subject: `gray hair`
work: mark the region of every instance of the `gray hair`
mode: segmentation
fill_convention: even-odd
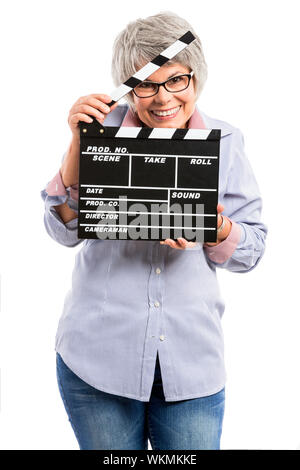
[[[196,39],[187,47],[166,63],[166,65],[170,64],[178,63],[189,68],[194,71],[194,77],[196,96],[197,100],[203,88],[207,78],[207,67],[202,48],[201,41],[189,23],[185,20],[174,13],[170,12],[162,12],[156,15],[148,17],[144,19],[141,18],[129,23],[124,30],[119,33],[115,40],[113,47],[112,65],[111,69],[113,80],[116,87],[123,83],[135,73],[144,65],[158,55],[184,34],[188,31],[192,32]],[[130,92],[124,97],[133,111],[135,109],[133,99]]]

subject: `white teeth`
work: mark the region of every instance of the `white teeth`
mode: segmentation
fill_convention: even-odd
[[[162,116],[166,116],[175,114],[178,110],[179,112],[180,106],[176,107],[178,108],[174,108],[168,111],[152,111],[155,115]]]

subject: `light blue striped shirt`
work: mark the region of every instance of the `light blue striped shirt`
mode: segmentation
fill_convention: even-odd
[[[219,202],[225,206],[224,214],[230,218],[239,234],[238,243],[229,238],[215,247],[205,248],[201,243],[192,248],[181,250],[162,245],[157,241],[101,240],[97,239],[81,240],[77,238],[77,218],[64,225],[53,206],[67,202],[72,209],[77,211],[77,201],[71,198],[70,187],[66,191],[67,195],[59,196],[49,195],[45,189],[40,192],[45,204],[44,224],[48,233],[56,242],[69,247],[82,243],[82,249],[77,253],[72,279],[72,287],[66,297],[56,336],[55,348],[72,371],[90,385],[105,392],[144,401],[149,401],[152,387],[157,353],[159,357],[165,401],[176,401],[211,395],[224,387],[226,379],[223,337],[221,322],[224,306],[216,276],[216,268],[223,268],[235,272],[248,272],[256,266],[263,255],[267,228],[261,221],[261,200],[258,187],[249,162],[245,155],[243,137],[240,130],[223,121],[216,120],[197,110],[207,128],[221,129],[219,195]],[[105,126],[120,126],[128,109],[126,105],[120,105],[106,117]]]

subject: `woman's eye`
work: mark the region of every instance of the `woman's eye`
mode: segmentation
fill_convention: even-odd
[[[180,75],[179,77],[175,77],[169,80],[169,81],[171,84],[175,84],[180,83],[181,80],[182,82],[182,78]]]
[[[141,88],[145,89],[150,88],[153,86],[151,83],[143,82],[136,88]]]

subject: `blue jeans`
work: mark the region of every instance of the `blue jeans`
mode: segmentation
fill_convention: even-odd
[[[63,361],[61,357],[57,352],[57,377],[60,393],[67,413],[81,450],[148,450],[148,438],[153,450],[184,450],[219,449],[224,411],[225,393],[225,387],[219,392],[210,396],[173,402],[166,402],[164,398],[159,361],[157,356],[156,366],[153,386],[149,403],[103,392],[89,385],[72,372]]]

